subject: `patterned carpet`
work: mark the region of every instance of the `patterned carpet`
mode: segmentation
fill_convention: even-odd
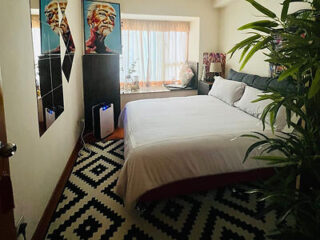
[[[115,140],[104,143],[100,142],[90,146],[91,153],[78,158],[50,224],[46,239],[58,240],[63,239],[71,240],[78,239],[137,239],[141,240],[148,239],[160,240],[165,239],[176,239],[180,240],[189,239],[240,240],[263,240],[267,231],[273,229],[277,214],[271,213],[259,219],[258,215],[264,207],[264,202],[258,202],[256,196],[246,194],[247,186],[243,185],[184,196],[177,198],[153,203],[145,207],[144,211],[127,212],[123,205],[122,199],[114,193],[117,177],[124,161],[123,156],[123,140]]]

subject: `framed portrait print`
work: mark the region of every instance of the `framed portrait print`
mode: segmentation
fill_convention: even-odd
[[[122,49],[121,38],[121,27],[120,8],[120,4],[116,3],[113,3],[101,0],[83,0],[84,27],[85,47],[85,54],[103,54],[114,53],[121,54]]]
[[[59,9],[59,5],[58,1],[46,0],[40,0],[40,26],[41,34],[40,32],[41,38],[40,36],[41,42],[41,54],[60,54],[60,38]]]

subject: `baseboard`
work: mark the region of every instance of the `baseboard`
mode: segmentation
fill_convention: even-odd
[[[68,180],[73,168],[74,164],[77,159],[78,155],[78,153],[80,150],[82,145],[80,139],[79,139],[76,144],[74,149],[70,157],[60,178],[56,186],[41,218],[36,229],[34,234],[32,238],[32,240],[40,240],[44,239],[48,229],[50,222],[51,218],[55,211],[61,195],[63,193],[64,187]]]

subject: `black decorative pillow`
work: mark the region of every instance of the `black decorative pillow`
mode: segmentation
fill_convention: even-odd
[[[255,88],[262,90],[264,90],[264,91],[268,89],[269,83],[274,79],[272,78],[266,77],[262,77],[258,76],[254,81],[252,86]]]
[[[252,86],[254,85],[255,79],[256,79],[260,76],[255,75],[247,74],[242,78],[242,82],[246,83],[247,85]]]
[[[272,79],[269,84],[268,87],[269,90],[275,90],[284,93],[292,93],[297,91],[296,85],[294,84],[292,79],[288,78],[279,82],[278,79]]]
[[[232,80],[242,82],[242,79],[248,74],[238,72],[232,69],[230,69],[228,77],[229,80]]]
[[[279,82],[277,78],[261,77],[257,75],[242,73],[236,71],[232,69],[230,69],[228,79],[230,80],[242,82],[246,83],[249,86],[265,91],[275,90],[284,93],[293,93],[297,91],[297,89],[296,85],[291,78],[288,78]]]

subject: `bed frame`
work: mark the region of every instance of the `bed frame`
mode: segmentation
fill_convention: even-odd
[[[202,177],[183,180],[175,182],[150,190],[140,197],[139,201],[145,203],[160,200],[193,193],[211,190],[230,185],[260,180],[264,180],[270,178],[274,173],[274,168],[265,168],[263,169],[257,169],[244,172],[239,172],[206,176]]]

